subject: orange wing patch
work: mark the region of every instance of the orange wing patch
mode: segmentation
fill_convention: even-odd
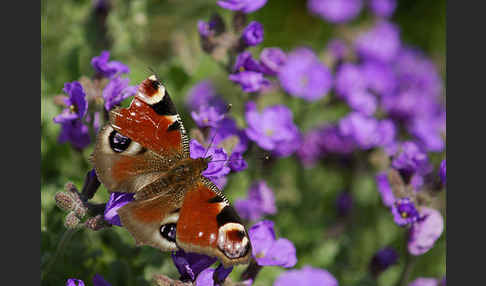
[[[125,108],[112,111],[111,116],[111,120],[113,128],[120,133],[125,136],[158,154],[166,156],[175,154],[182,153],[183,149],[182,142],[182,135],[180,130],[168,130],[170,126],[176,122],[176,116],[162,116],[156,113],[151,106],[135,97],[129,108]]]

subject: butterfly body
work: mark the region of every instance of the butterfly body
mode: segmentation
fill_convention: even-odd
[[[248,262],[251,251],[251,247],[247,232],[238,215],[218,188],[201,174],[207,168],[212,158],[190,158],[188,137],[173,103],[165,89],[155,76],[150,76],[140,84],[138,92],[128,108],[118,108],[110,111],[110,122],[99,132],[92,160],[98,177],[110,192],[119,192],[134,193],[135,200],[121,207],[118,211],[122,224],[131,234],[139,245],[148,245],[164,251],[174,251],[180,249],[216,257],[226,266]]]

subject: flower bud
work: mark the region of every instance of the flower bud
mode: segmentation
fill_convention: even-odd
[[[76,215],[75,212],[71,211],[65,218],[65,222],[64,223],[65,227],[70,229],[74,228],[79,224],[80,220]]]
[[[55,195],[55,201],[57,206],[61,209],[65,211],[71,211],[73,208],[74,202],[72,197],[68,194],[64,192],[57,192]]]

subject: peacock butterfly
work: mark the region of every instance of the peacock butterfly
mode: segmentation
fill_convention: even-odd
[[[137,92],[128,108],[117,108],[110,111],[109,123],[101,129],[98,135],[92,160],[98,178],[110,192],[121,192],[134,193],[135,200],[121,207],[118,211],[122,224],[136,240],[137,245],[148,245],[164,251],[173,251],[181,249],[218,258],[225,267],[237,264],[248,263],[251,253],[251,245],[247,232],[238,215],[219,189],[210,181],[201,174],[208,166],[211,157],[192,159],[189,152],[189,138],[169,94],[156,75],[151,75],[140,84]]]

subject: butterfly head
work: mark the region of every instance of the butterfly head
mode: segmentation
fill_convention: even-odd
[[[196,169],[200,172],[201,172],[205,171],[208,167],[209,164],[212,160],[212,156],[210,156],[203,158],[199,158],[195,159],[195,161]]]

